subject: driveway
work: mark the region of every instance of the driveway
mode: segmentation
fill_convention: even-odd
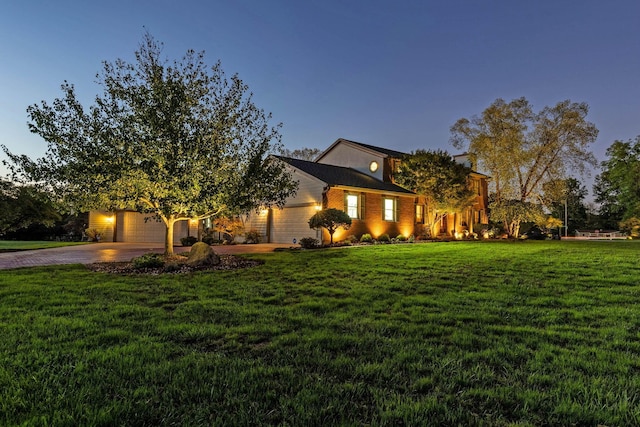
[[[73,264],[89,264],[97,262],[115,262],[128,261],[147,252],[155,252],[162,253],[164,249],[163,243],[97,243],[91,244],[45,249],[0,253],[0,269],[6,269],[50,265]],[[290,248],[290,244],[264,244],[246,245],[215,246],[214,250],[219,254],[240,254],[273,252],[277,248]],[[190,247],[175,247],[173,251],[177,253],[188,251]]]

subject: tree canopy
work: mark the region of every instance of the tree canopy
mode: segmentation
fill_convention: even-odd
[[[304,148],[292,150],[284,148],[280,150],[280,156],[303,160],[310,161],[314,161],[317,156],[323,151],[317,148],[313,148],[304,147]]]
[[[517,232],[523,218],[536,217],[535,211],[528,215],[522,215],[523,210],[530,209],[543,201],[545,183],[565,180],[575,174],[581,175],[589,173],[589,168],[598,165],[588,146],[595,142],[598,132],[597,127],[586,119],[589,109],[587,103],[577,103],[567,100],[559,102],[554,106],[535,112],[527,99],[522,97],[509,102],[498,98],[478,116],[459,119],[451,128],[451,142],[457,149],[465,149],[478,164],[479,168],[490,175],[494,193],[490,206],[492,219],[501,217],[506,229]]]
[[[615,141],[606,151],[607,159],[601,163],[602,171],[596,178],[594,187],[595,199],[600,205],[600,214],[608,227],[617,228],[619,221],[640,218],[640,135],[633,140],[623,141]]]
[[[76,211],[134,209],[163,221],[166,227],[165,252],[172,253],[173,227],[176,221],[203,218],[225,212],[232,214],[245,213],[262,206],[283,205],[287,197],[295,193],[297,186],[282,163],[267,158],[280,148],[280,125],[269,126],[270,115],[255,106],[247,86],[237,75],[227,78],[219,62],[211,67],[204,65],[204,52],[187,51],[182,59],[171,63],[161,57],[162,45],[147,33],[135,54],[134,64],[119,59],[112,63],[104,61],[102,72],[97,75],[97,82],[104,89],[87,111],[78,100],[74,86],[65,81],[62,87],[64,97],[28,107],[30,130],[43,138],[48,144],[46,155],[36,160],[11,153],[3,147],[10,159],[13,174],[29,181],[41,183],[55,191]]]
[[[0,236],[4,236],[6,233],[23,229],[35,224],[40,224],[46,226],[51,226],[62,218],[47,194],[32,186],[20,185],[16,185],[12,182],[0,179],[0,211],[2,214],[0,217]]]
[[[594,167],[598,164],[588,147],[597,139],[598,131],[595,125],[587,120],[588,108],[587,103],[576,103],[568,100],[562,101],[551,107],[545,107],[537,113],[523,96],[508,103],[501,99],[496,100],[478,116],[474,116],[470,119],[461,118],[451,128],[451,142],[457,149],[465,149],[478,163],[480,169],[491,175],[497,201],[515,199],[522,201],[535,201],[543,193],[542,186],[547,181],[567,178],[573,173],[581,174],[588,173],[590,167]]]
[[[403,158],[400,168],[394,176],[396,183],[401,186],[417,193],[425,198],[429,214],[429,224],[431,233],[434,225],[449,213],[456,212],[473,204],[474,193],[469,189],[468,178],[472,171],[469,167],[455,161],[451,155],[445,151],[439,150],[433,151],[417,150]]]

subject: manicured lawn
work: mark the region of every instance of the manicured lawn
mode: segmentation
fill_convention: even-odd
[[[0,271],[0,425],[484,425],[640,425],[640,246],[639,242],[551,242],[440,243],[361,247],[254,256],[267,261],[263,266],[239,271],[203,273],[183,276],[114,276],[90,272],[79,266]]]
[[[12,251],[41,249],[75,245],[83,244],[87,244],[87,242],[71,242],[49,241],[20,241],[0,240],[0,252]]]

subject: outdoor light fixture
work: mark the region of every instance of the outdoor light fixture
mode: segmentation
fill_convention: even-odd
[[[369,168],[371,172],[376,172],[378,170],[378,166],[379,166],[377,161],[371,161]]]
[[[322,207],[320,203],[316,203],[314,207],[316,211],[320,211],[322,208]]]

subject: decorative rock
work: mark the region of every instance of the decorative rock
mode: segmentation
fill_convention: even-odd
[[[212,247],[202,242],[197,242],[192,246],[187,259],[187,264],[193,266],[197,266],[218,265],[220,262],[220,258],[215,252]]]

